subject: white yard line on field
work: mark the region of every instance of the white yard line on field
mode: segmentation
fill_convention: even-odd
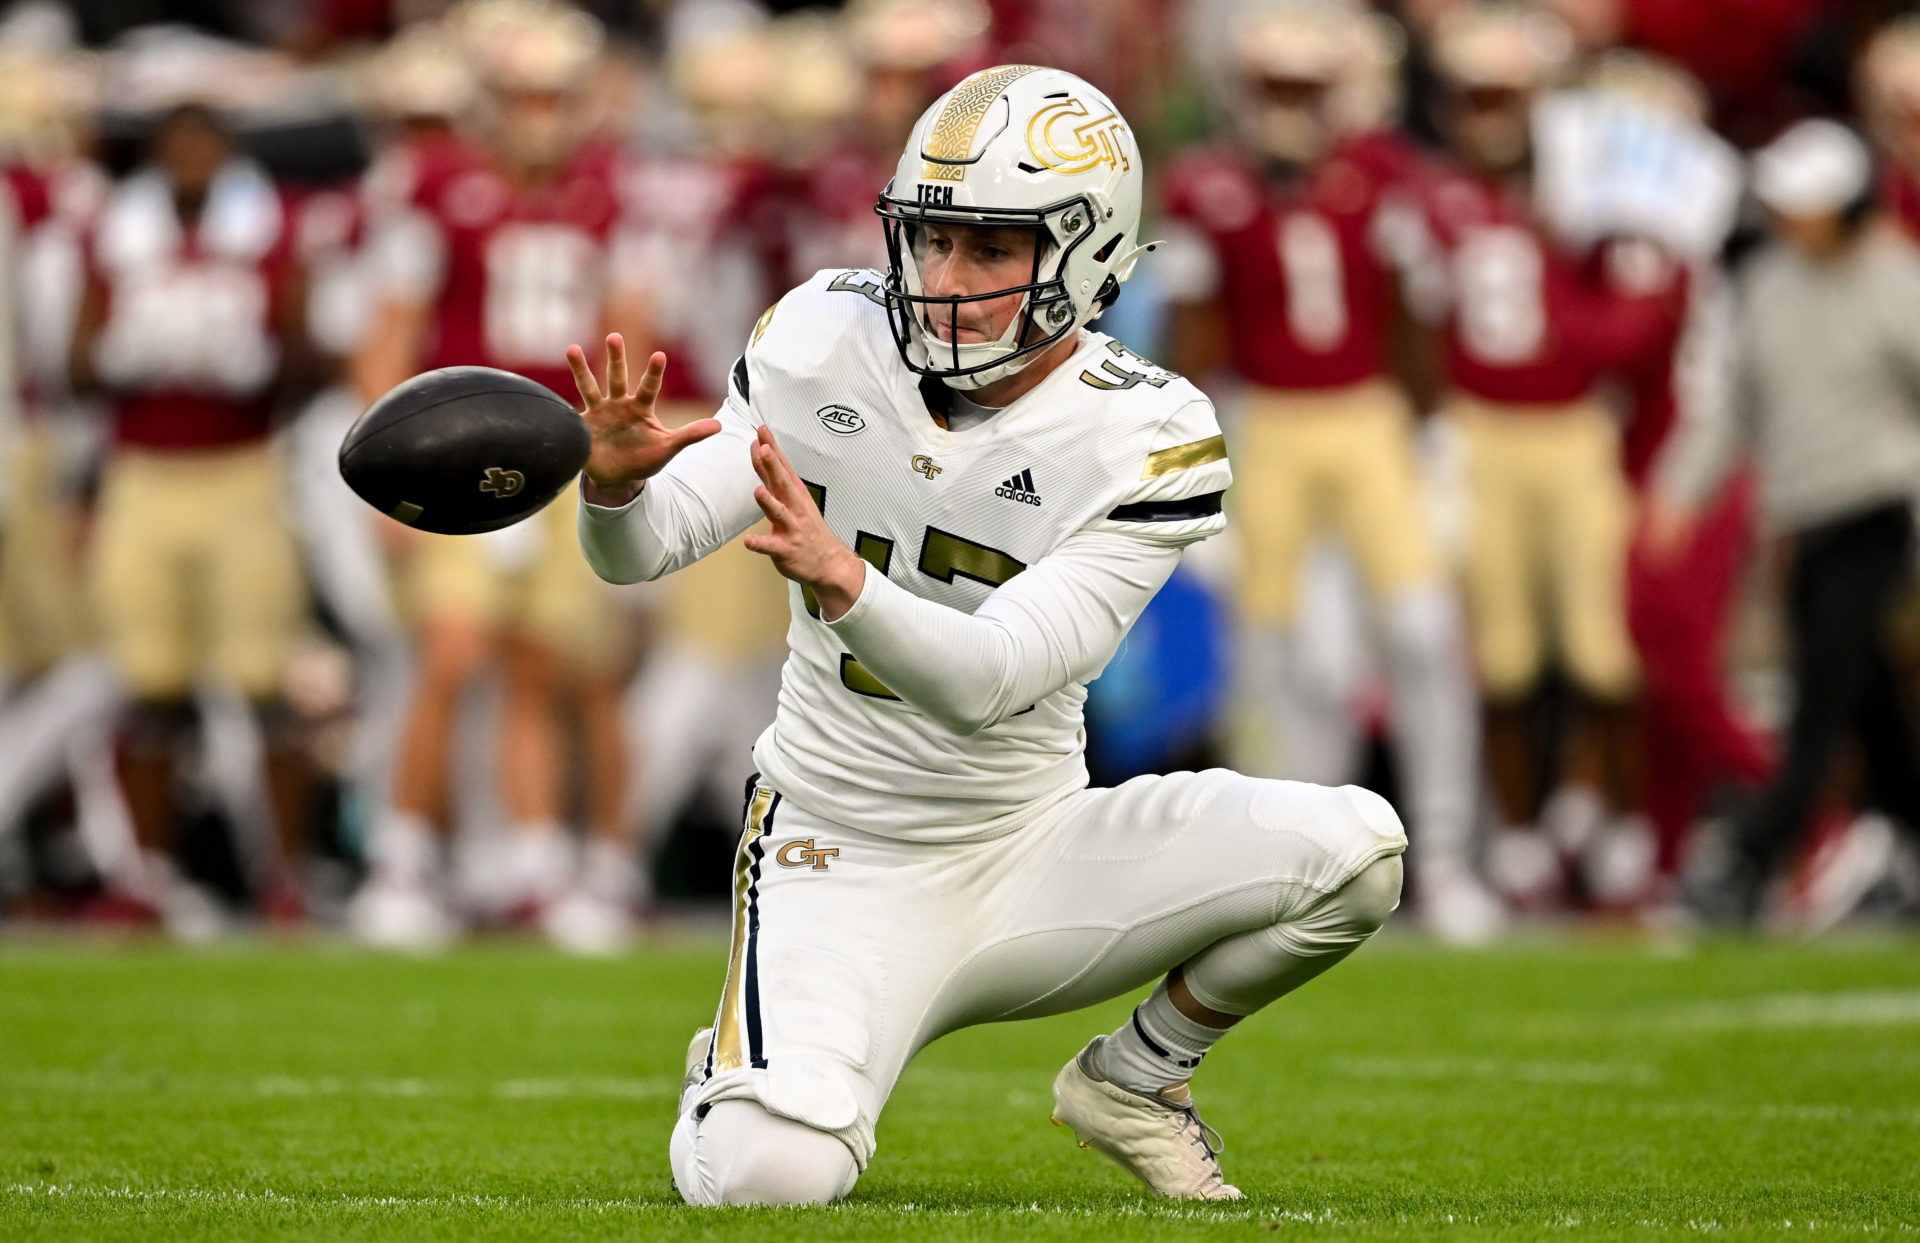
[[[1652,1085],[1659,1077],[1655,1067],[1643,1063],[1487,1058],[1413,1058],[1386,1056],[1334,1056],[1325,1063],[1334,1073],[1358,1078],[1437,1081],[1493,1081],[1550,1084],[1581,1084],[1601,1086]]]
[[[678,1093],[680,1081],[666,1078],[571,1077],[494,1080],[268,1075],[250,1078],[206,1075],[68,1070],[0,1072],[0,1089],[23,1091],[141,1095],[168,1092],[292,1098],[355,1096],[402,1098],[437,1097],[485,1097],[508,1100],[605,1099],[643,1100],[670,1099]]]

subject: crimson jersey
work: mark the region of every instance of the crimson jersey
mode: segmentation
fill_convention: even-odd
[[[1224,314],[1230,356],[1238,373],[1253,383],[1280,389],[1322,389],[1354,385],[1386,373],[1393,274],[1380,249],[1379,214],[1389,175],[1382,163],[1341,150],[1297,184],[1277,184],[1237,152],[1204,152],[1178,162],[1167,176],[1166,214],[1200,234],[1205,246],[1204,276],[1173,293],[1182,299],[1217,299]]]
[[[1643,489],[1673,428],[1702,404],[1717,404],[1716,387],[1728,370],[1731,341],[1724,318],[1726,307],[1713,299],[1714,275],[1709,269],[1696,270],[1655,243],[1640,239],[1614,239],[1602,244],[1594,256],[1598,277],[1624,310],[1615,318],[1624,326],[1615,350],[1628,411],[1621,447],[1625,477],[1636,490]]]
[[[592,342],[599,336],[608,286],[608,251],[619,214],[617,153],[598,141],[579,148],[551,178],[537,184],[515,184],[480,149],[451,137],[407,148],[397,166],[379,170],[397,183],[369,195],[402,204],[382,226],[378,265],[403,295],[428,301],[431,325],[421,366],[481,365],[517,372],[573,401],[576,389],[563,357],[569,344]]]
[[[1888,160],[1881,175],[1878,193],[1880,201],[1910,238],[1920,241],[1920,185],[1910,173]]]
[[[93,165],[74,161],[50,166],[19,164],[0,169],[0,213],[4,213],[8,255],[4,269],[12,274],[11,289],[14,373],[23,414],[32,419],[63,390],[68,347],[83,282],[80,241],[107,191],[106,177]]]
[[[801,284],[815,272],[829,268],[886,270],[889,262],[883,229],[874,209],[879,195],[894,173],[897,156],[850,143],[842,145],[794,175],[789,194],[790,204],[786,225],[785,289]]]
[[[771,170],[755,161],[661,155],[635,162],[622,180],[623,219],[614,267],[620,280],[632,284],[646,307],[654,344],[669,356],[661,394],[668,400],[718,403],[725,395],[728,374],[755,319],[790,285],[780,281],[778,204]]]
[[[1586,398],[1603,379],[1635,364],[1648,348],[1648,337],[1672,328],[1671,295],[1644,295],[1612,286],[1594,255],[1576,255],[1555,244],[1535,222],[1522,189],[1500,186],[1459,169],[1437,169],[1420,191],[1428,253],[1445,291],[1443,333],[1445,374],[1451,387],[1482,400],[1514,404],[1562,405]]]
[[[284,343],[287,284],[297,276],[292,208],[287,197],[255,164],[235,159],[216,172],[201,211],[190,225],[182,225],[167,178],[155,169],[137,171],[113,189],[84,240],[86,277],[104,300],[104,319],[93,347],[93,370],[112,400],[118,443],[164,451],[224,447],[256,441],[268,435]]]

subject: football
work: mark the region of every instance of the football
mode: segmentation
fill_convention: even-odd
[[[445,534],[479,534],[512,525],[543,509],[585,467],[591,438],[578,412],[548,388],[515,373],[479,366],[459,366],[422,373],[395,387],[368,408],[345,437],[338,456],[341,474],[353,491],[380,512],[418,529]]]

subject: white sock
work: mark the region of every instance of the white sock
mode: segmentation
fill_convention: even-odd
[[[573,842],[561,824],[549,822],[525,822],[514,826],[510,833],[506,854],[513,892],[522,900],[542,902],[556,899],[564,890],[573,871]]]
[[[1180,1013],[1172,1002],[1164,979],[1121,1027],[1103,1041],[1097,1050],[1095,1070],[1122,1088],[1145,1095],[1157,1095],[1189,1079],[1205,1054],[1229,1029],[1209,1027]]]
[[[641,875],[634,843],[594,838],[586,843],[581,853],[579,883],[581,889],[597,898],[626,907],[646,897],[641,891]]]
[[[377,876],[382,880],[405,885],[423,885],[436,869],[440,845],[430,823],[417,814],[395,810],[387,813],[377,822],[376,831],[368,845],[369,859]]]

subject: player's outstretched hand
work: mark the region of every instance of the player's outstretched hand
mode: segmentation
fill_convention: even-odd
[[[677,429],[668,429],[654,411],[667,362],[664,353],[653,352],[636,386],[630,383],[625,341],[617,332],[605,338],[607,387],[603,391],[580,345],[570,346],[565,354],[583,403],[582,413],[593,441],[585,470],[587,500],[600,505],[623,505],[637,495],[646,479],[659,472],[683,448],[720,432],[718,419],[699,420]]]
[[[832,533],[808,490],[780,448],[771,430],[762,424],[751,449],[753,465],[762,482],[755,490],[755,498],[772,527],[767,534],[748,534],[743,541],[750,550],[768,556],[783,576],[812,588],[825,620],[838,620],[856,601],[864,583],[866,564]]]

